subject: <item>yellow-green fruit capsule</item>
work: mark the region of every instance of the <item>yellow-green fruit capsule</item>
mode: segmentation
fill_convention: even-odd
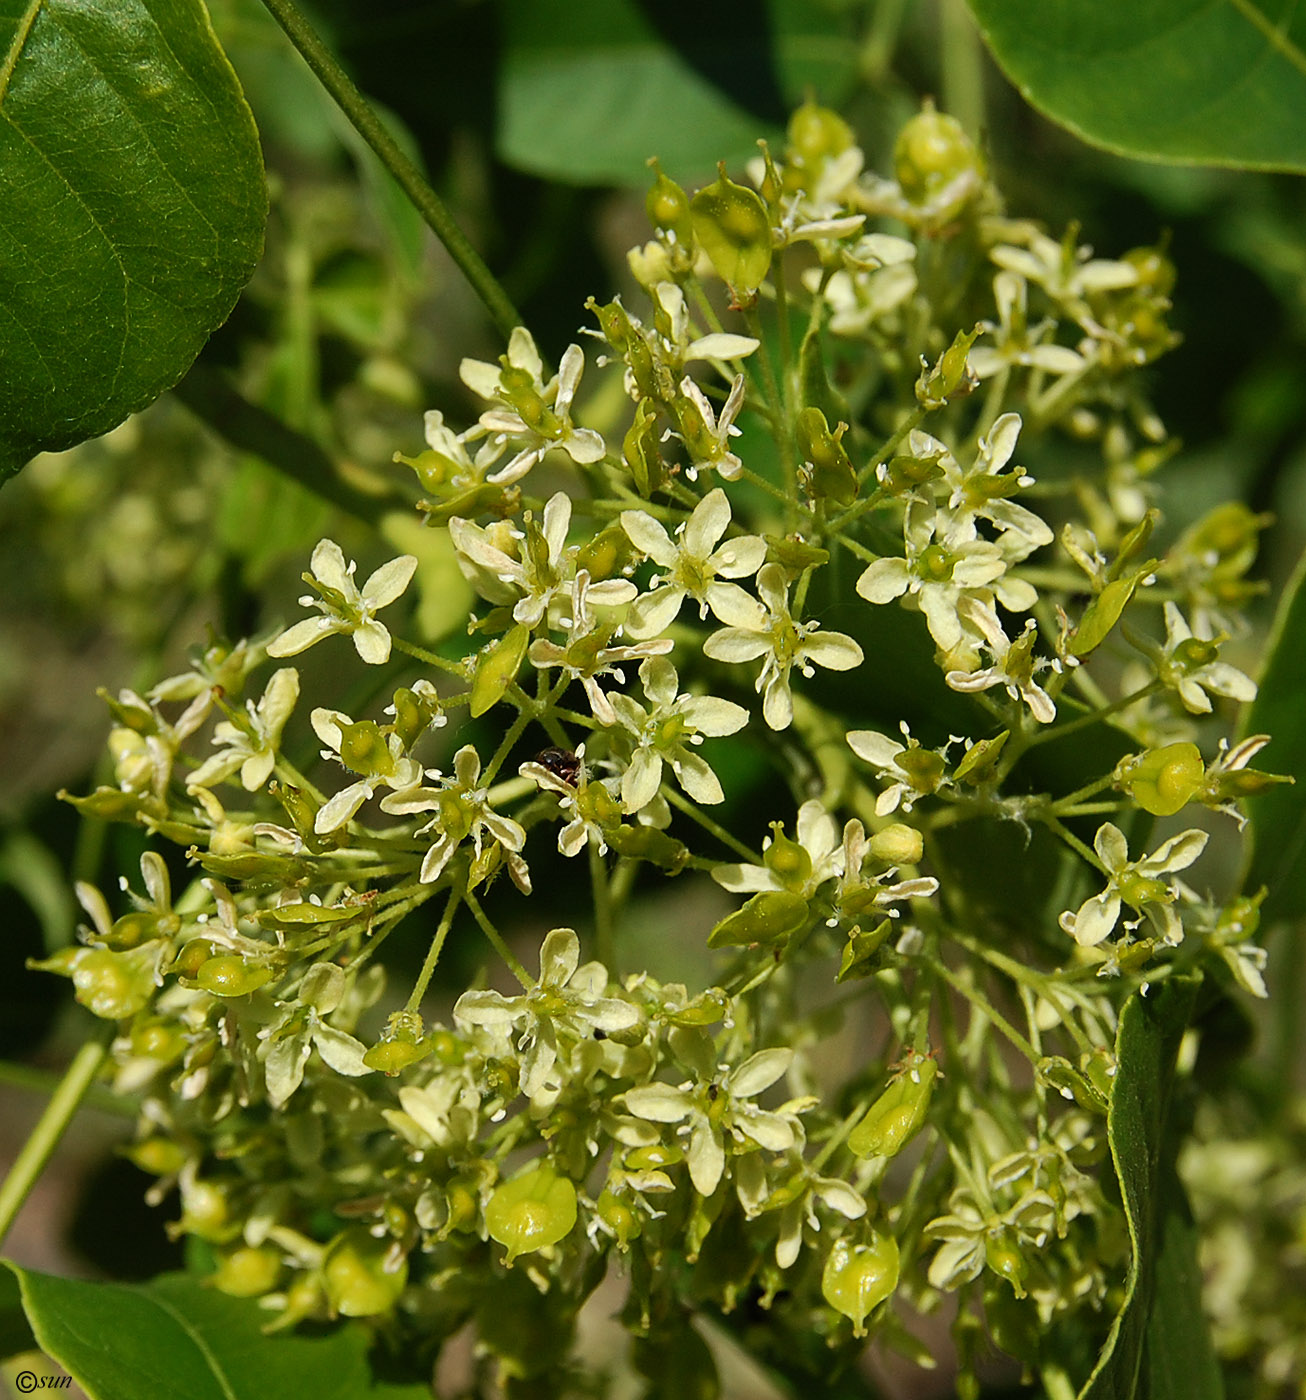
[[[771,228],[765,207],[757,193],[728,180],[722,162],[718,179],[698,192],[690,203],[694,235],[718,274],[741,299],[752,299],[769,271],[772,255]]]
[[[195,980],[201,988],[217,996],[234,997],[246,995],[271,981],[272,973],[266,966],[250,965],[237,955],[220,955],[211,958],[201,965],[195,976]]]
[[[532,1252],[559,1242],[573,1229],[577,1218],[577,1201],[575,1187],[569,1179],[561,1176],[547,1163],[542,1163],[496,1188],[485,1207],[485,1223],[490,1236],[503,1245],[507,1251],[506,1262],[510,1264],[521,1254]]]
[[[912,1051],[904,1068],[871,1107],[849,1136],[848,1147],[859,1157],[891,1157],[897,1154],[924,1125],[938,1072],[937,1064],[931,1057]]]
[[[102,1019],[121,1020],[140,1012],[149,1002],[155,990],[154,974],[155,951],[148,946],[124,952],[97,949],[85,952],[75,963],[71,973],[76,1000]]]
[[[1116,785],[1129,794],[1145,811],[1158,816],[1168,816],[1176,813],[1202,792],[1206,774],[1200,751],[1194,743],[1184,742],[1171,744],[1122,760],[1116,771]]]
[[[865,1320],[874,1308],[892,1294],[899,1279],[900,1259],[897,1243],[891,1236],[872,1230],[866,1243],[855,1244],[847,1240],[837,1241],[827,1258],[822,1277],[822,1293],[829,1305],[851,1320],[855,1336],[866,1336]]]
[[[278,1282],[282,1266],[281,1256],[276,1250],[266,1247],[240,1247],[221,1257],[212,1279],[213,1286],[232,1297],[260,1297],[272,1291]]]
[[[1017,1298],[1025,1298],[1024,1280],[1026,1276],[1026,1265],[1017,1247],[1005,1230],[1001,1234],[988,1236],[985,1247],[986,1263],[990,1269],[1008,1282]]]
[[[365,1227],[356,1226],[348,1229],[335,1239],[327,1250],[323,1265],[323,1282],[328,1299],[336,1312],[347,1317],[371,1316],[389,1311],[401,1295],[407,1282],[408,1270],[407,1260],[402,1258],[396,1268],[388,1268],[392,1249],[391,1242],[374,1238]]]

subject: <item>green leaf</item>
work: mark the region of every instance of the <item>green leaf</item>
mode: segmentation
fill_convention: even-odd
[[[267,201],[254,121],[199,0],[0,0],[0,287],[0,481],[38,451],[63,449],[110,429],[176,383],[208,337],[225,320],[260,256]]]
[[[0,1268],[0,1361],[18,1353],[32,1349],[35,1344],[32,1332],[22,1308],[20,1291],[16,1277],[6,1270]]]
[[[1116,1041],[1117,1070],[1112,1085],[1108,1116],[1108,1137],[1120,1189],[1132,1251],[1123,1303],[1092,1373],[1078,1400],[1127,1400],[1150,1393],[1140,1386],[1145,1348],[1171,1329],[1176,1336],[1164,1349],[1154,1344],[1153,1361],[1168,1353],[1170,1345],[1199,1351],[1205,1328],[1200,1311],[1185,1306],[1183,1247],[1192,1242],[1169,1218],[1187,1207],[1166,1155],[1168,1105],[1179,1043],[1191,1017],[1200,978],[1174,976],[1129,1000],[1122,1011]],[[1215,1393],[1201,1386],[1188,1393],[1200,1397]],[[1163,1251],[1176,1251],[1162,1262]]]
[[[1251,839],[1251,853],[1242,887],[1250,894],[1265,886],[1270,890],[1260,910],[1263,923],[1306,916],[1306,754],[1306,708],[1301,701],[1306,689],[1306,562],[1304,555],[1282,597],[1272,631],[1257,697],[1244,714],[1243,734],[1270,734],[1271,741],[1255,760],[1257,768],[1293,776],[1296,783],[1278,785],[1248,801]]]
[[[19,1280],[23,1303],[39,1347],[73,1376],[92,1400],[267,1400],[271,1396],[311,1395],[314,1400],[430,1400],[426,1385],[395,1386],[376,1384],[367,1363],[367,1333],[349,1326],[323,1338],[265,1337],[259,1328],[270,1318],[251,1301],[230,1298],[186,1275],[164,1275],[145,1285],[129,1286],[63,1279],[26,1270],[5,1260]]]
[[[994,55],[1011,80],[1034,106],[1085,140],[1126,155],[1166,161],[1302,171],[1306,169],[1306,8],[1279,0],[1137,0],[1134,4],[1097,0],[970,0],[971,8]]]
[[[780,144],[783,133],[732,101],[661,38],[635,0],[506,0],[502,16],[508,43],[499,79],[498,154],[508,163],[539,174],[578,183],[646,184],[648,158],[656,154],[670,173],[687,177],[708,173],[720,158],[733,167],[756,155],[759,136]],[[840,97],[853,78],[857,50],[835,8],[809,0],[769,0],[765,8],[771,47],[759,43],[766,33],[740,32],[724,57],[739,72],[751,67],[759,81],[779,82],[783,102],[795,106],[809,87],[827,103]]]

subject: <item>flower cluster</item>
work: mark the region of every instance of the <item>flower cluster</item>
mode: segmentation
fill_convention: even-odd
[[[196,871],[178,900],[155,853],[121,916],[87,885],[82,942],[47,959],[95,1014],[118,1022],[117,1083],[142,1097],[136,1160],[182,1191],[182,1229],[213,1246],[218,1288],[260,1297],[274,1325],[373,1316],[426,1356],[473,1320],[509,1375],[560,1385],[577,1311],[612,1259],[629,1268],[631,1332],[682,1341],[699,1310],[727,1319],[744,1299],[771,1310],[774,1356],[811,1356],[810,1337],[851,1355],[871,1329],[910,1353],[899,1304],[926,1311],[958,1293],[957,1352],[967,1367],[975,1309],[1001,1319],[992,1334],[1032,1365],[1039,1329],[1055,1324],[1102,1336],[1126,1237],[1104,1143],[1120,1006],[1152,982],[1196,972],[1264,994],[1252,897],[1221,899],[1202,869],[1205,826],[1149,841],[1143,822],[1202,810],[1233,840],[1245,801],[1277,780],[1247,767],[1265,736],[1230,747],[1211,727],[1256,690],[1239,664],[1237,614],[1261,521],[1226,507],[1170,530],[1149,462],[1166,438],[1136,373],[1170,345],[1163,254],[1145,249],[1111,260],[1005,213],[978,153],[955,122],[927,109],[901,135],[892,178],[873,175],[843,120],[809,103],[795,116],[783,160],[764,155],[747,186],[722,176],[692,197],[659,171],[648,205],[657,233],[630,257],[649,310],[590,302],[612,395],[580,398],[586,351],[569,344],[555,374],[520,326],[498,363],[464,360],[460,377],[486,407],[463,433],[428,413],[425,451],[404,458],[426,495],[421,508],[476,600],[467,630],[426,649],[405,637],[401,600],[424,566],[411,554],[380,563],[363,585],[333,540],[312,551],[308,619],[205,655],[188,674],[110,699],[112,779],[75,804],[181,846]],[[343,681],[303,715],[296,669],[274,669],[256,700],[240,698],[256,667],[349,637],[372,686]],[[503,1338],[485,1308],[522,1273],[551,1350]],[[1043,435],[1060,424],[1099,449],[1095,468],[1033,475]],[[699,944],[675,981],[639,969],[648,922]],[[448,981],[448,944],[483,939],[490,956],[473,986]],[[938,254],[951,248],[966,287],[939,289]],[[310,729],[322,765],[296,763]],[[418,978],[391,998],[399,965]]]

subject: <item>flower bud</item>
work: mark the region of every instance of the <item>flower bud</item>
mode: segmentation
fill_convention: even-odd
[[[891,1157],[896,1155],[924,1125],[938,1072],[937,1064],[932,1058],[912,1050],[908,1054],[906,1065],[848,1136],[848,1145],[855,1155],[862,1157]]]
[[[721,164],[717,181],[699,190],[690,203],[693,233],[717,272],[740,300],[751,300],[769,271],[772,255],[771,227],[764,205],[756,193],[729,180]]]
[[[893,866],[915,865],[922,859],[924,851],[922,834],[917,829],[902,823],[893,823],[870,836],[869,845],[870,855]]]
[[[364,1226],[351,1226],[335,1239],[328,1248],[323,1260],[323,1282],[328,1299],[335,1312],[347,1317],[372,1316],[390,1311],[405,1289],[408,1275],[408,1261],[395,1250],[390,1241],[374,1238]]]
[[[241,956],[229,954],[222,954],[208,959],[201,964],[194,977],[195,982],[204,990],[218,996],[235,997],[247,995],[270,981],[273,975],[271,969],[264,965],[246,963]]]
[[[243,1298],[261,1297],[275,1288],[282,1269],[282,1258],[274,1248],[241,1246],[219,1257],[218,1266],[210,1280],[213,1286],[229,1296]]]
[[[810,165],[841,154],[854,144],[854,135],[850,126],[832,110],[818,105],[809,98],[794,112],[790,120],[787,133],[793,154],[804,163]]]
[[[84,950],[73,966],[71,974],[77,1001],[102,1019],[121,1020],[140,1012],[150,1001],[155,991],[155,973],[159,958],[159,945],[147,945],[142,948],[119,952],[103,949]]]
[[[937,111],[928,102],[924,109],[903,126],[895,143],[893,157],[895,177],[907,201],[918,206],[944,201],[947,207],[939,213],[954,218],[985,176],[984,162],[973,142],[956,119]]]
[[[854,1336],[866,1336],[865,1319],[875,1307],[891,1295],[898,1282],[900,1263],[898,1246],[892,1236],[871,1230],[866,1243],[855,1244],[845,1238],[837,1241],[827,1258],[822,1277],[822,1293],[829,1305],[853,1322]]]
[[[808,903],[802,896],[788,891],[763,891],[750,898],[745,905],[719,922],[708,938],[708,947],[745,946],[754,944],[781,945],[805,925],[808,919]]]
[[[485,646],[478,655],[469,704],[469,711],[473,718],[479,717],[497,704],[516,677],[525,658],[530,636],[529,628],[519,624]]]
[[[807,407],[799,414],[797,424],[797,444],[800,455],[809,468],[808,487],[812,496],[818,499],[830,498],[843,506],[851,505],[857,496],[857,476],[841,440],[846,425],[842,424],[832,433],[824,414],[818,407]]]
[[[650,223],[661,232],[674,234],[678,241],[685,243],[692,242],[690,202],[684,190],[661,170],[655,157],[649,163],[655,174],[655,179],[645,198],[645,207]]]
[[[977,325],[971,332],[958,332],[950,346],[931,369],[926,366],[916,384],[916,398],[925,409],[936,409],[942,407],[952,399],[964,397],[972,392],[979,382],[968,362],[969,350],[980,333],[981,327]]]

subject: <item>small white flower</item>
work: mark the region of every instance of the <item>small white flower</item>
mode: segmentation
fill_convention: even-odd
[[[1176,884],[1161,877],[1189,868],[1207,845],[1208,834],[1193,828],[1165,841],[1153,854],[1130,862],[1126,837],[1113,823],[1105,823],[1098,829],[1094,845],[1108,878],[1107,889],[1085,901],[1076,912],[1065,911],[1060,917],[1060,926],[1082,946],[1093,947],[1103,942],[1113,931],[1120,917],[1122,903],[1149,918],[1164,944],[1174,946],[1183,940],[1183,928],[1172,906],[1177,898]]]
[[[790,610],[784,570],[779,564],[765,564],[757,574],[757,587],[762,606],[744,594],[741,600],[732,599],[721,608],[719,615],[728,625],[707,638],[702,650],[711,659],[734,664],[765,658],[754,688],[763,695],[763,716],[770,729],[783,730],[791,724],[794,711],[789,677],[795,665],[805,677],[812,677],[815,665],[842,672],[859,666],[864,658],[861,648],[852,638],[837,632],[818,632],[819,622],[796,622]]]
[[[636,740],[634,752],[622,780],[622,805],[626,814],[638,812],[655,798],[661,785],[664,763],[669,764],[681,787],[696,803],[715,804],[724,800],[724,793],[712,768],[693,750],[706,737],[718,737],[736,733],[748,723],[748,711],[737,704],[715,697],[678,694],[678,675],[673,665],[663,657],[649,657],[640,664],[639,678],[652,708],[648,710],[623,693],[609,697],[619,722]]]
[[[638,1118],[661,1123],[682,1123],[681,1134],[689,1136],[687,1162],[693,1187],[701,1196],[711,1196],[719,1186],[725,1167],[727,1138],[745,1150],[749,1144],[775,1152],[785,1152],[799,1141],[798,1108],[786,1106],[774,1112],[761,1109],[749,1101],[783,1077],[794,1058],[791,1049],[773,1048],[759,1051],[734,1068],[711,1065],[705,1053],[692,1056],[696,1081],[687,1081],[677,1087],[657,1082],[628,1090],[624,1096],[627,1109]],[[678,1037],[682,1046],[688,1043],[688,1037]]]
[[[623,511],[620,521],[624,532],[643,555],[670,572],[653,579],[651,592],[637,599],[631,607],[625,625],[629,635],[636,639],[657,636],[673,623],[687,594],[699,602],[701,618],[706,618],[709,607],[720,618],[720,608],[728,608],[743,591],[736,584],[719,581],[753,576],[765,561],[766,543],[759,535],[747,535],[719,544],[731,521],[731,508],[725,493],[719,487],[708,493],[677,529],[674,541],[660,523],[645,511]]]
[[[1231,665],[1218,660],[1218,650],[1223,637],[1195,635],[1174,603],[1168,600],[1164,606],[1166,633],[1163,655],[1158,670],[1161,680],[1176,692],[1185,709],[1194,714],[1210,713],[1212,706],[1207,692],[1246,703],[1256,699],[1257,686],[1249,677]]]
[[[880,775],[891,779],[891,785],[882,792],[876,802],[876,815],[885,816],[900,808],[909,813],[917,799],[934,793],[946,785],[947,762],[942,752],[924,749],[911,735],[905,720],[900,728],[907,742],[900,743],[876,731],[849,731],[846,740],[855,753],[874,768]]]
[[[310,562],[311,572],[302,576],[320,595],[317,599],[307,595],[300,598],[300,605],[316,607],[322,616],[305,619],[283,632],[267,646],[267,655],[278,658],[299,654],[335,632],[351,635],[360,659],[369,664],[385,664],[391,653],[391,636],[385,626],[375,619],[375,612],[397,600],[405,591],[418,565],[415,556],[403,555],[384,564],[370,575],[360,592],[354,580],[355,562],[347,563],[338,544],[326,538],[315,547]]]
[[[945,674],[946,684],[953,689],[967,694],[1002,686],[1012,698],[1023,700],[1038,723],[1050,723],[1055,719],[1056,709],[1051,697],[1034,681],[1034,672],[1042,665],[1049,664],[1034,658],[1032,649],[1037,636],[1036,623],[1028,618],[1023,634],[1014,642],[1008,638],[993,607],[977,598],[963,597],[957,605],[960,618],[981,635],[992,657],[992,666],[972,671],[952,670]]]
[[[800,806],[796,819],[794,841],[784,837],[780,822],[773,823],[773,835],[763,842],[764,865],[742,864],[721,864],[712,869],[712,877],[725,889],[738,893],[786,890],[810,899],[824,882],[842,875],[844,850],[836,821],[819,801],[810,798]]]
[[[299,673],[293,668],[282,668],[271,677],[263,695],[257,703],[246,701],[246,713],[234,721],[223,721],[215,727],[213,742],[221,750],[208,758],[188,779],[188,788],[202,788],[225,780],[239,769],[242,787],[248,792],[264,787],[274,768],[282,731],[299,696]]]
[[[359,780],[337,793],[324,804],[315,817],[314,830],[319,834],[335,831],[351,819],[363,804],[381,787],[399,790],[414,789],[421,780],[422,768],[416,761],[404,755],[402,742],[396,734],[383,735],[374,722],[355,722],[345,713],[318,707],[312,712],[311,723],[320,740],[329,747],[322,752],[323,758],[336,758],[347,768],[361,775]]]
[[[522,995],[510,999],[493,990],[463,992],[455,1006],[454,1017],[460,1024],[520,1032],[517,1048],[522,1054],[520,1089],[530,1099],[543,1091],[561,1055],[564,1059],[597,1030],[609,1034],[635,1027],[641,1018],[637,1007],[625,1000],[604,995],[608,978],[606,969],[599,961],[579,965],[580,945],[574,930],[564,928],[551,931],[540,949],[540,980]]]
[[[601,460],[607,451],[602,436],[593,430],[574,427],[569,412],[583,370],[584,358],[580,345],[572,344],[564,351],[558,374],[546,383],[543,378],[543,362],[528,330],[518,325],[511,333],[508,350],[498,365],[465,358],[460,365],[460,377],[470,389],[496,405],[480,417],[480,425],[500,442],[514,441],[523,445],[498,476],[503,480],[517,480],[526,473],[554,446],[563,450],[577,463],[587,464]]]
[[[679,428],[676,434],[685,444],[691,460],[685,475],[696,482],[699,471],[713,469],[725,480],[734,481],[742,474],[742,461],[729,448],[730,438],[741,433],[734,421],[745,402],[745,377],[740,373],[734,380],[728,396],[718,415],[706,396],[694,381],[687,376],[680,383],[680,396],[675,405]]]

